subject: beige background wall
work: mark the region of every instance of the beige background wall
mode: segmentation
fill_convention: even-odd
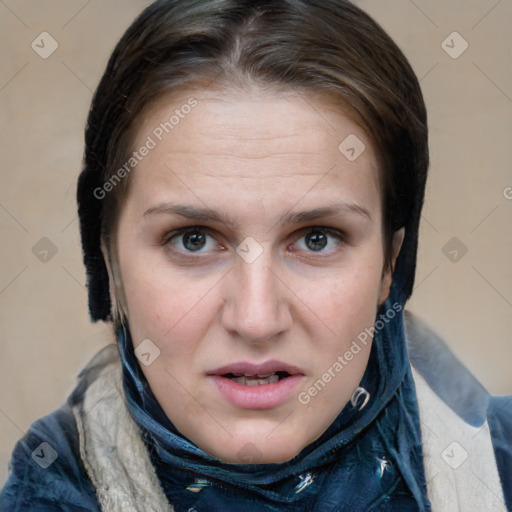
[[[1,331],[0,374],[0,486],[6,478],[7,462],[15,442],[33,421],[59,405],[72,388],[76,374],[91,356],[111,339],[108,326],[89,324],[75,208],[75,183],[81,164],[83,129],[91,97],[112,47],[133,18],[149,2],[141,0],[0,0],[0,321]],[[421,237],[417,286],[410,307],[440,332],[461,359],[494,394],[512,393],[512,141],[512,69],[510,65],[512,10],[511,0],[360,0],[360,4],[386,28],[408,56],[421,80],[430,114],[432,166]],[[59,45],[54,54],[43,60],[30,45],[36,38],[39,54],[52,48],[47,35],[42,49],[39,34],[47,31]],[[458,58],[451,58],[441,44],[454,30],[464,37],[450,36],[444,45],[453,56],[469,45]],[[452,237],[458,237],[448,248],[442,249]]]

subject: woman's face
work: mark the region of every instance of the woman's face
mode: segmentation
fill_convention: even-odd
[[[165,413],[181,433],[206,452],[229,463],[278,463],[292,458],[324,432],[350,398],[365,371],[372,341],[352,343],[374,323],[377,306],[387,297],[391,277],[384,269],[382,206],[376,156],[366,135],[356,124],[325,100],[302,94],[256,90],[244,93],[219,93],[203,90],[162,102],[142,120],[135,143],[140,161],[132,172],[130,192],[121,213],[118,228],[119,267],[124,288],[131,335],[144,373]]]

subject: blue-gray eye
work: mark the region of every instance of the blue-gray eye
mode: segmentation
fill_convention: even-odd
[[[297,249],[308,252],[328,252],[334,249],[339,245],[342,238],[341,234],[329,229],[323,229],[317,228],[309,231],[294,244]]]
[[[306,244],[309,249],[313,251],[318,251],[322,250],[327,246],[328,240],[326,233],[319,231],[315,231],[308,233],[305,237]]]
[[[177,231],[169,240],[170,243],[179,250],[183,252],[206,252],[209,250],[214,250],[218,245],[214,239],[208,233],[203,230],[197,229],[186,229]]]
[[[204,233],[196,232],[190,232],[183,235],[183,246],[188,250],[192,251],[196,251],[201,249],[205,246],[206,242],[206,237]]]

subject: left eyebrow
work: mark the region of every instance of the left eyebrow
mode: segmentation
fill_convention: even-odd
[[[280,219],[280,221],[283,225],[303,223],[325,217],[355,215],[361,216],[366,218],[372,220],[370,213],[366,209],[355,203],[340,202],[329,206],[316,208],[311,210],[295,212],[290,212]]]

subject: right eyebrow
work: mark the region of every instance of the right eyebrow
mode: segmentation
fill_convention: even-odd
[[[185,218],[193,220],[207,221],[220,223],[233,229],[237,226],[235,221],[225,214],[214,210],[208,207],[198,207],[186,205],[175,205],[168,203],[161,203],[150,208],[144,212],[143,217],[158,214],[178,215]]]

